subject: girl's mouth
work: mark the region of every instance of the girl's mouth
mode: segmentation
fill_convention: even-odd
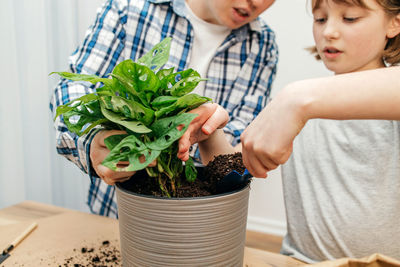
[[[323,49],[323,52],[326,58],[331,59],[338,57],[341,53],[342,55],[342,51],[339,50],[335,48],[330,47]]]

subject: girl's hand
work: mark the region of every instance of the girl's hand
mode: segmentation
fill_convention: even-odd
[[[292,152],[293,140],[305,125],[303,121],[300,110],[292,95],[296,98],[296,94],[291,94],[289,90],[277,95],[245,130],[241,136],[243,162],[246,167],[253,176],[263,178],[267,177],[267,172],[276,168],[287,161]]]
[[[194,113],[198,115],[191,123],[186,131],[179,141],[179,148],[177,156],[182,160],[186,161],[189,157],[189,150],[191,145],[205,140],[217,129],[222,128],[228,123],[229,117],[228,112],[216,103],[208,103],[202,105],[199,107],[190,111],[190,113]]]

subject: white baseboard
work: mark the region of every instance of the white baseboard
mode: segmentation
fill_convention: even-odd
[[[253,231],[261,232],[263,233],[281,236],[284,236],[286,233],[286,222],[279,221],[275,220],[270,220],[259,217],[251,216],[249,216],[247,222],[247,229]]]

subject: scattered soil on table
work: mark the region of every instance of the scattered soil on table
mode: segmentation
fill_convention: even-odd
[[[96,246],[83,246],[80,248],[73,249],[74,255],[66,259],[65,259],[63,263],[58,265],[60,267],[106,267],[121,266],[122,264],[120,252],[116,245],[114,245],[119,241],[115,240],[115,244],[108,240],[105,240]]]
[[[185,178],[181,178],[181,185],[177,190],[177,198],[208,196],[216,194],[216,188],[218,181],[233,170],[235,170],[240,173],[244,172],[245,168],[242,161],[242,156],[240,152],[237,153],[220,155],[216,157],[203,168],[198,168],[198,176],[194,183],[187,182]],[[156,178],[148,177],[146,171],[139,171],[131,179],[122,184],[123,188],[138,194],[158,196],[162,196],[162,193],[157,182]]]

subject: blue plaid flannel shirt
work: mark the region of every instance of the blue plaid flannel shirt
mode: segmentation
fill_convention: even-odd
[[[106,77],[118,63],[126,59],[136,60],[167,36],[172,36],[171,52],[169,61],[164,68],[174,67],[178,71],[186,69],[190,60],[193,41],[193,30],[191,24],[186,18],[186,8],[183,0],[107,0],[98,11],[95,23],[88,29],[83,43],[69,58],[69,72],[92,74]],[[240,134],[265,106],[270,93],[272,82],[275,76],[278,57],[278,52],[273,31],[259,18],[247,25],[232,31],[218,49],[209,66],[205,88],[205,96],[209,97],[228,111],[231,119],[224,129],[227,136],[234,146],[240,141]],[[91,141],[99,129],[94,129],[86,135],[79,137],[69,132],[62,120],[58,117],[55,122],[57,145],[57,151],[78,166],[83,171],[89,174],[91,181],[87,203],[93,213],[117,218],[117,209],[115,193],[115,188],[104,183],[96,174],[91,166],[89,151]],[[52,96],[50,107],[54,116],[57,107],[83,95],[94,92],[96,86],[83,82],[77,82],[61,79]]]

